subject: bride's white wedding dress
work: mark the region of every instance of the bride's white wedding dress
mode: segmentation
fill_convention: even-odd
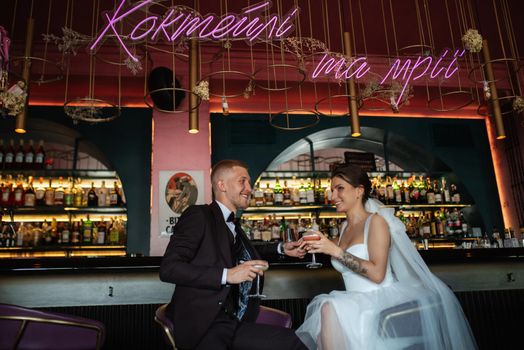
[[[366,211],[380,214],[388,222],[392,239],[387,270],[384,280],[378,284],[354,272],[333,258],[331,262],[334,268],[342,274],[346,290],[333,292],[315,297],[308,306],[304,322],[296,333],[309,349],[352,349],[356,350],[373,349],[423,349],[428,350],[459,349],[464,350],[476,348],[475,342],[459,303],[449,288],[430,272],[404,231],[404,226],[394,215],[393,210],[381,208],[381,203],[375,200],[367,200]],[[369,224],[374,215],[370,215],[365,222],[363,243],[350,246],[346,251],[364,260],[369,260],[367,245]]]

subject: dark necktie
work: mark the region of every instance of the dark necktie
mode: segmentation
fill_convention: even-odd
[[[242,236],[242,231],[239,220],[236,219],[233,212],[228,216],[227,222],[235,222],[235,230],[236,236],[232,245],[233,265],[237,265],[240,261],[244,261],[251,260],[251,257],[248,251],[245,247],[242,241],[241,234]],[[248,295],[251,288],[252,282],[247,281],[239,284],[238,287],[238,293],[236,290],[234,294],[238,294],[238,307],[237,318],[241,320],[247,308],[247,304],[249,299]]]

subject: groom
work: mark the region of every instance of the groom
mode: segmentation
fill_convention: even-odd
[[[260,260],[260,251],[255,250],[240,227],[234,220],[234,215],[237,210],[247,208],[251,191],[250,179],[246,164],[236,160],[224,160],[214,166],[211,173],[212,188],[215,199],[210,205],[191,206],[184,211],[175,227],[160,267],[160,277],[162,281],[176,284],[175,291],[166,312],[174,323],[174,333],[177,349],[209,349],[259,350],[266,349],[306,349],[291,329],[255,323],[259,310],[259,300],[247,297],[256,286],[253,282],[258,273],[261,277],[264,273],[253,265],[267,265],[266,261]],[[306,252],[298,248],[298,244],[287,243],[264,248],[276,250],[290,256],[303,257]]]

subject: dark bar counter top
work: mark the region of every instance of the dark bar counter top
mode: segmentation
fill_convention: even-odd
[[[156,256],[139,256],[130,255],[122,257],[67,257],[55,258],[51,257],[41,258],[24,258],[0,259],[0,273],[44,270],[76,270],[80,271],[99,270],[137,269],[154,270],[159,268],[162,257]],[[419,250],[420,255],[429,266],[436,264],[476,263],[524,261],[524,248],[493,248],[491,249],[439,249]],[[262,257],[269,262],[272,269],[302,269],[310,260],[312,256],[308,255],[303,259],[292,258],[275,254]],[[331,267],[329,257],[317,253],[317,260],[321,262],[327,267]]]

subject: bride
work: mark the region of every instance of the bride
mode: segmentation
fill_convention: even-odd
[[[429,350],[458,349],[462,350],[478,348],[458,301],[451,290],[430,271],[405,233],[405,228],[401,221],[394,216],[394,209],[383,208],[379,201],[368,198],[371,188],[371,184],[367,174],[358,167],[344,164],[335,169],[332,174],[332,198],[338,212],[345,212],[347,220],[342,228],[338,242],[333,242],[322,235],[319,241],[304,241],[301,247],[312,253],[330,254],[333,267],[342,274],[346,290],[319,295],[309,304],[304,322],[296,333],[309,349],[389,349],[422,349]]]

